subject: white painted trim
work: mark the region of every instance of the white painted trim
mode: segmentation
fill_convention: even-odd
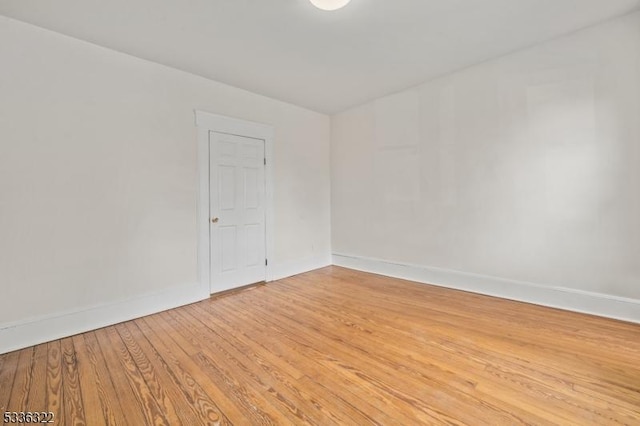
[[[331,259],[334,265],[377,274],[409,280],[421,283],[466,291],[534,304],[638,323],[640,323],[640,300],[561,287],[546,286],[538,284],[426,266],[421,266],[342,254],[334,253]]]
[[[197,211],[198,233],[198,279],[202,288],[211,293],[210,276],[209,199],[209,132],[213,131],[264,140],[266,161],[265,172],[266,188],[265,193],[265,215],[266,258],[271,262],[266,265],[265,276],[265,281],[273,281],[273,263],[275,250],[274,229],[273,146],[275,130],[273,126],[214,114],[195,109],[195,123],[198,129],[198,206]]]
[[[328,256],[321,256],[286,262],[278,263],[273,266],[273,280],[278,280],[282,279],[307,272],[332,265],[331,256],[327,255]]]
[[[202,288],[199,283],[192,285],[172,288],[161,292],[139,296],[118,302],[92,306],[85,309],[62,312],[53,315],[33,318],[21,322],[0,325],[0,354],[93,330],[196,302],[209,298],[209,292],[202,292]]]

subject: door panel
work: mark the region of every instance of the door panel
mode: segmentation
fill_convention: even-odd
[[[237,237],[236,226],[221,226],[219,234],[220,240],[219,242],[221,246],[221,272],[227,272],[236,270]]]
[[[213,293],[265,280],[265,254],[266,250],[265,229],[265,185],[264,140],[215,132],[210,132],[210,212],[212,220],[210,221],[211,271],[211,288]]]
[[[245,226],[245,233],[247,240],[247,251],[246,262],[245,266],[257,266],[264,263],[264,259],[260,250],[259,251],[260,244],[262,240],[261,230],[259,224],[251,224]]]
[[[219,197],[220,209],[224,211],[233,210],[235,209],[235,196],[236,192],[235,173],[235,168],[231,166],[221,165],[219,169],[219,173],[220,179],[219,184],[220,192]]]
[[[245,208],[250,209],[259,209],[260,187],[260,175],[259,177],[260,171],[256,168],[244,168],[245,196]]]

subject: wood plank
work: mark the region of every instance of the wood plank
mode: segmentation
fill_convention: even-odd
[[[387,415],[377,406],[370,403],[370,398],[351,382],[347,380],[341,382],[337,381],[333,374],[319,374],[311,380],[307,375],[296,379],[296,383],[302,383],[301,387],[310,399],[316,399],[323,395],[333,413],[325,415],[323,423],[327,420],[337,415],[344,415],[352,421],[344,422],[337,421],[335,424],[390,424],[396,423],[398,419]],[[323,366],[312,358],[308,357],[305,349],[298,343],[290,339],[290,334],[284,331],[276,324],[270,324],[263,315],[243,316],[238,305],[233,312],[229,312],[219,304],[216,307],[216,312],[222,319],[226,315],[238,317],[244,325],[245,332],[249,338],[278,354],[294,365],[305,365],[307,373],[311,371],[315,373]],[[316,384],[318,393],[312,391],[304,386],[312,383]],[[331,390],[340,389],[340,394],[334,394]],[[270,336],[271,339],[260,341],[265,336]],[[275,341],[276,345],[271,345],[270,341]],[[335,407],[340,407],[337,411]]]
[[[125,373],[135,398],[132,400],[127,400],[121,399],[121,405],[125,412],[132,410],[141,411],[144,416],[145,420],[144,424],[163,425],[171,425],[162,409],[162,408],[153,396],[152,392],[147,385],[143,376],[130,353],[114,327],[110,327],[98,331],[97,335],[101,336],[102,346],[108,343],[117,355],[117,359],[120,363],[120,369],[123,369]]]
[[[19,358],[16,366],[15,375],[11,391],[11,397],[7,405],[7,411],[23,412],[29,410],[27,403],[29,390],[33,379],[32,374],[32,361],[34,352],[34,348],[29,348],[19,351]]]
[[[19,356],[20,351],[14,351],[0,356],[0,412],[4,413],[4,412],[9,410],[8,405],[12,395],[12,388],[14,379],[16,375]]]
[[[103,384],[96,372],[96,356],[87,346],[84,336],[80,335],[72,336],[73,346],[75,350],[75,354],[77,361],[77,369],[84,416],[88,425],[100,425],[113,424],[116,420],[111,414],[113,410],[103,410],[103,404],[101,400],[101,396],[105,395]]]
[[[348,343],[342,340],[333,340],[334,333],[331,326],[327,326],[321,331],[299,320],[305,316],[293,312],[288,321],[283,321],[282,315],[275,320],[287,325],[292,334],[303,343],[307,358],[316,360],[324,368],[316,370],[317,374],[311,377],[317,379],[322,375],[342,375],[347,382],[356,383],[363,387],[360,392],[376,400],[377,404],[389,411],[411,414],[403,420],[403,423],[431,423],[435,422],[456,423],[453,419],[448,418],[446,414],[433,409],[407,393],[407,389],[428,398],[436,391],[440,400],[446,400],[450,410],[463,413],[473,413],[473,418],[461,419],[467,423],[473,421],[483,421],[482,414],[492,408],[490,404],[484,403],[484,410],[470,409],[474,404],[468,400],[473,399],[452,387],[450,382],[437,382],[431,378],[419,380],[407,374],[400,375],[394,370],[402,358],[386,357],[378,364],[371,362],[361,355],[370,352],[368,346],[358,347],[356,336],[352,336]],[[505,417],[513,424],[520,422],[518,417],[495,407],[489,415],[494,420]],[[270,318],[272,313],[264,308],[261,312],[263,318]],[[314,346],[317,340],[323,341],[322,347]],[[254,300],[252,305],[255,310],[260,301]],[[384,369],[376,368],[380,364],[388,366]],[[374,343],[379,346],[383,345],[384,341]],[[324,339],[317,339],[321,333]],[[465,390],[469,391],[466,381]]]
[[[95,375],[97,379],[96,386],[100,393],[103,415],[109,424],[128,424],[133,426],[145,424],[145,418],[142,409],[136,405],[137,400],[125,370],[121,365],[117,349],[111,346],[104,328],[93,332],[83,334],[88,354],[91,359],[95,359],[94,367]]]
[[[73,342],[71,338],[66,338],[61,340],[63,368],[62,372],[63,390],[64,397],[63,402],[66,423],[74,425],[87,425],[84,412],[84,404],[80,387],[80,381],[79,377],[77,359]]]
[[[526,386],[509,380],[504,381],[504,377],[498,378],[504,382],[501,385],[504,390],[505,387],[513,389],[512,395],[519,395],[524,392],[527,393],[538,393],[548,398],[551,397],[550,402],[551,408],[557,400],[562,400],[566,399],[567,394],[557,393],[553,386],[548,386],[540,382],[527,382]],[[598,407],[592,407],[593,404],[602,401],[593,401],[592,399],[582,396],[583,404],[579,407],[572,407],[569,405],[561,403],[565,409],[572,410],[581,410],[590,411],[592,414],[602,416],[605,420],[610,414],[605,413],[609,408],[607,403],[600,403],[602,410],[598,410]],[[450,365],[457,366],[463,364],[470,355],[469,350],[463,348],[460,352],[460,358],[454,363]],[[527,381],[531,380],[530,373],[537,375],[542,373],[529,369],[526,377]],[[569,389],[572,394],[572,398],[576,399],[576,394],[572,389],[565,386],[565,390]],[[563,414],[562,411],[547,410],[544,414],[550,414],[548,412]],[[433,359],[435,355],[433,349],[439,349],[434,347],[429,354],[429,358]],[[456,353],[452,351],[450,354],[444,353],[455,359]],[[448,342],[439,342],[440,346],[447,346]],[[562,383],[559,381],[552,382],[556,387]],[[503,363],[506,361],[504,355],[499,361]],[[484,367],[480,366],[485,370],[492,365],[489,364]],[[485,374],[484,380],[492,378]],[[522,370],[520,364],[517,369]],[[402,340],[397,338],[395,340]]]
[[[332,377],[340,374],[341,368],[348,373],[350,369],[339,363],[332,365],[336,361],[337,352],[335,347],[331,347],[331,354],[325,354],[318,348],[313,348],[314,341],[321,341],[323,346],[326,348],[326,340],[317,338],[323,336],[311,336],[302,343],[302,352],[305,354],[301,357],[310,360],[315,360],[322,365],[313,368],[318,373],[313,378],[318,380],[324,377]],[[353,377],[348,377],[340,387],[348,386],[352,384],[360,382],[361,380],[353,381]],[[390,402],[384,394],[379,396],[378,404],[383,406]],[[366,394],[370,400],[372,392],[365,392],[361,389],[356,389],[355,393],[360,394]],[[269,318],[269,311],[264,311],[259,315],[261,319]],[[289,329],[289,333],[284,333],[294,335],[299,338],[302,335],[297,331]],[[397,385],[400,389],[406,387],[407,383],[403,381]],[[274,327],[278,323],[282,323],[282,317],[278,316],[278,318],[273,325]],[[385,365],[392,365],[391,360],[383,360]],[[409,418],[404,422],[415,422],[417,419]],[[297,326],[299,321],[293,321],[292,326]],[[216,306],[216,310],[220,311],[220,306]],[[302,318],[293,314],[291,314],[297,318]],[[344,360],[344,353],[341,353]],[[337,371],[334,371],[335,367],[337,367]],[[391,390],[392,392],[397,393],[396,391]],[[255,308],[256,304],[251,307]],[[391,380],[395,380],[394,376]],[[359,404],[363,404],[360,400]],[[350,357],[347,354],[346,358]]]
[[[159,333],[155,330],[161,329],[159,319],[160,315],[154,315],[145,318],[137,324],[153,339],[154,344],[163,349],[163,354],[169,358],[170,363],[177,366],[183,373],[186,380],[191,381],[195,387],[199,388],[208,395],[215,404],[224,413],[224,417],[236,419],[240,419],[245,418],[243,414],[228,396],[227,394],[220,389],[210,376],[203,374],[201,369],[193,359],[191,355],[183,350],[183,346],[179,345],[169,334]]]
[[[220,310],[212,314],[204,304],[195,304],[180,312],[191,314],[191,317],[199,319],[207,329],[211,330],[215,333],[223,330],[226,334],[220,337],[225,340],[229,339],[233,341],[240,351],[251,356],[252,359],[266,369],[270,369],[273,366],[272,372],[286,375],[289,379],[298,379],[304,376],[303,371],[295,365],[287,360],[281,353],[278,353],[273,345],[265,346],[265,342],[256,339],[252,332],[254,330],[246,327],[245,321],[251,321],[252,316],[243,316],[243,313],[237,310],[233,311],[233,315],[227,315],[222,304],[219,304]],[[228,320],[229,317],[241,317],[245,319],[240,323]],[[252,334],[250,337],[248,333]]]
[[[192,306],[194,313],[184,310],[179,313],[185,324],[193,324],[193,330],[201,330],[196,336],[205,346],[218,345],[233,359],[233,368],[241,368],[244,375],[252,380],[256,388],[262,388],[262,393],[269,393],[274,407],[298,423],[319,423],[328,416],[317,411],[323,407],[317,399],[312,403],[310,399],[304,398],[304,391],[298,388],[294,383],[295,379],[287,375],[275,366],[257,354],[254,348],[241,344],[236,338],[235,334],[226,329],[212,317]],[[340,420],[331,412],[331,417]],[[215,344],[210,340],[215,338]],[[204,321],[200,320],[204,317]]]
[[[208,339],[205,346],[201,344],[202,334],[197,333],[192,325],[183,324],[184,335],[192,344],[201,350],[193,357],[195,362],[211,376],[219,387],[223,388],[233,402],[237,406],[245,413],[250,416],[252,423],[267,424],[287,424],[292,423],[307,424],[307,419],[298,417],[297,412],[289,410],[280,410],[275,407],[281,404],[281,400],[267,398],[263,395],[264,385],[262,378],[251,373],[225,346],[219,339],[214,338]],[[233,423],[235,419],[230,419]]]
[[[54,422],[58,424],[65,424],[64,398],[63,391],[63,357],[61,345],[61,340],[47,343],[48,355],[47,360],[46,399],[45,397],[47,407],[46,411],[54,414]]]
[[[120,336],[142,376],[144,381],[164,416],[170,424],[182,424],[174,406],[173,399],[168,396],[164,386],[171,387],[171,381],[160,381],[166,377],[157,375],[162,372],[162,369],[155,369],[156,364],[150,361],[149,357],[144,353],[137,340],[133,338],[130,331],[125,324],[118,324],[115,328]],[[172,396],[180,395],[174,389],[170,392]],[[180,413],[184,415],[189,413],[188,411]]]
[[[33,411],[41,412],[46,411],[46,391],[47,369],[48,348],[46,344],[42,344],[34,347],[33,356],[31,362],[31,372],[32,380],[29,391],[25,408],[29,411],[35,412]]]
[[[226,365],[220,366],[220,361],[211,357],[206,353],[201,352],[192,357],[202,372],[212,378],[215,382],[217,387],[223,392],[227,394],[235,406],[241,411],[242,415],[236,419],[230,418],[233,424],[244,419],[244,423],[251,424],[275,425],[282,424],[295,424],[281,412],[275,409],[264,396],[262,392],[257,391],[252,388],[252,383],[244,380],[239,376],[235,370],[230,370]]]
[[[178,405],[183,424],[192,424],[200,422],[209,425],[219,425],[224,423],[220,410],[192,376],[187,373],[173,353],[174,351],[156,339],[152,339],[154,343],[149,339],[153,337],[153,332],[142,320],[137,323],[131,323],[127,324],[131,336],[139,343],[142,349],[154,365],[157,371],[166,373],[161,375],[165,386],[170,395],[173,402]]]

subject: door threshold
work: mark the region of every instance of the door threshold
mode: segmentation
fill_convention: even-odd
[[[261,281],[254,283],[250,284],[227,290],[211,294],[209,299],[216,299],[232,295],[246,291],[261,287],[266,285],[266,281]]]

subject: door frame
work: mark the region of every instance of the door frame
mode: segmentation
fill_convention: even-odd
[[[210,157],[210,132],[218,132],[264,140],[266,165],[265,166],[265,239],[266,245],[265,250],[267,262],[265,269],[265,281],[272,281],[274,245],[273,161],[273,151],[274,127],[270,125],[214,114],[199,110],[195,110],[195,122],[198,133],[198,186],[197,209],[197,232],[198,236],[197,253],[198,279],[203,289],[212,294],[210,278]]]

